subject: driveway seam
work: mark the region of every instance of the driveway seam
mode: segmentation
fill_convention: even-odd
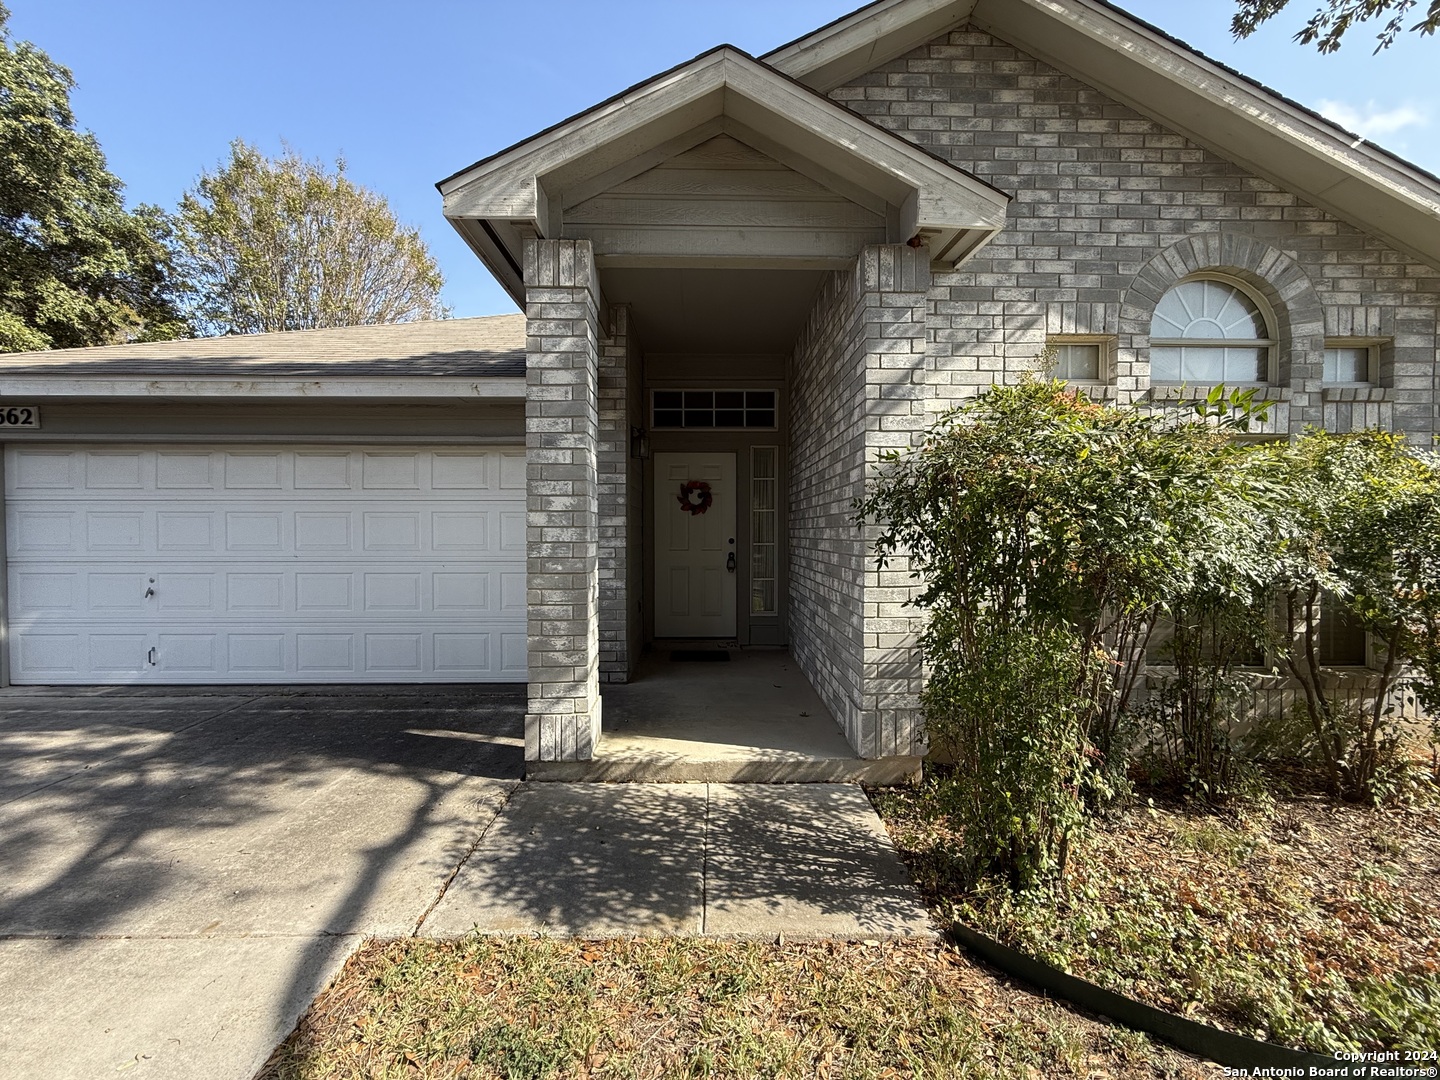
[[[441,885],[437,895],[420,916],[410,932],[409,937],[418,937],[425,921],[441,903],[449,888],[461,870],[473,855],[519,789],[521,782],[511,786],[486,825],[478,834]]]
[[[229,708],[223,709],[216,713],[203,717],[181,727],[173,730],[172,734],[178,734],[247,706],[259,700],[259,696],[253,696],[243,700]]]

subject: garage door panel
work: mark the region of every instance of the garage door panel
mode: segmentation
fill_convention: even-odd
[[[285,486],[282,476],[282,454],[278,452],[229,452],[223,456],[223,486],[227,491],[242,492],[259,492],[282,491]]]
[[[387,627],[366,633],[311,626],[251,626],[242,631],[201,629],[145,634],[114,625],[20,634],[12,654],[16,682],[67,684],[160,682],[185,684],[436,680],[441,681],[521,681],[526,675],[525,627],[438,630],[427,625],[392,621]]]
[[[98,491],[139,491],[147,488],[146,463],[141,452],[129,451],[113,451],[109,452],[91,452],[85,456],[85,485],[87,489]]]
[[[163,491],[213,491],[216,487],[216,469],[217,455],[211,452],[161,451],[156,453],[156,489]]]
[[[13,678],[17,682],[234,682],[436,680],[525,680],[524,450],[345,448],[12,448],[6,470]]]
[[[7,472],[7,492],[12,495],[21,493],[55,491],[68,493],[78,485],[75,470],[77,455],[69,451],[46,449],[17,448],[12,453]]]
[[[350,491],[353,485],[352,468],[352,455],[348,453],[314,452],[298,452],[295,456],[294,486],[298,490],[311,491]]]

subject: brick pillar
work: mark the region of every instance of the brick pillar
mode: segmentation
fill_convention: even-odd
[[[866,477],[875,474],[879,451],[916,446],[928,424],[926,409],[926,322],[931,276],[928,251],[901,245],[866,247],[860,255],[857,271],[858,331],[864,338],[864,456]],[[860,744],[855,749],[865,758],[924,753],[919,698],[923,678],[915,635],[917,625],[915,610],[904,606],[911,594],[908,559],[893,559],[884,571],[877,570],[871,551],[878,527],[868,526],[864,538]]]
[[[527,328],[526,452],[527,467],[527,509],[528,701],[525,725],[525,756],[527,761],[578,761],[591,759],[600,736],[600,702],[598,688],[599,527],[597,459],[598,422],[599,290],[591,246],[588,241],[526,240],[524,252]]]

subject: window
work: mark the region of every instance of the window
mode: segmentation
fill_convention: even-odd
[[[657,390],[653,392],[652,428],[657,429],[740,429],[749,428],[772,429],[776,427],[777,405],[777,392],[773,390]]]
[[[777,613],[777,561],[778,475],[777,471],[778,449],[773,446],[758,446],[751,449],[751,613],[757,615],[772,615]]]
[[[1368,384],[1374,380],[1376,346],[1372,344],[1327,343],[1324,355],[1323,380],[1324,384]]]
[[[1367,664],[1367,643],[1365,631],[1329,594],[1322,597],[1317,629],[1319,662],[1328,667],[1361,667]]]
[[[1105,379],[1104,355],[1106,342],[1099,340],[1068,340],[1061,338],[1053,338],[1047,343],[1052,350],[1053,359],[1050,374],[1055,378],[1070,382],[1099,382]]]
[[[1201,384],[1266,382],[1269,378],[1274,341],[1269,321],[1258,300],[1234,282],[1209,276],[1188,279],[1171,288],[1155,307],[1150,334],[1151,381]]]

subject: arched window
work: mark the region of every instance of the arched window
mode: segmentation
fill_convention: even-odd
[[[1260,301],[1235,282],[1207,275],[1184,280],[1167,291],[1155,308],[1150,331],[1151,382],[1180,382],[1203,385],[1222,383],[1261,383],[1269,381],[1272,366],[1271,359],[1275,343],[1270,320]]]

